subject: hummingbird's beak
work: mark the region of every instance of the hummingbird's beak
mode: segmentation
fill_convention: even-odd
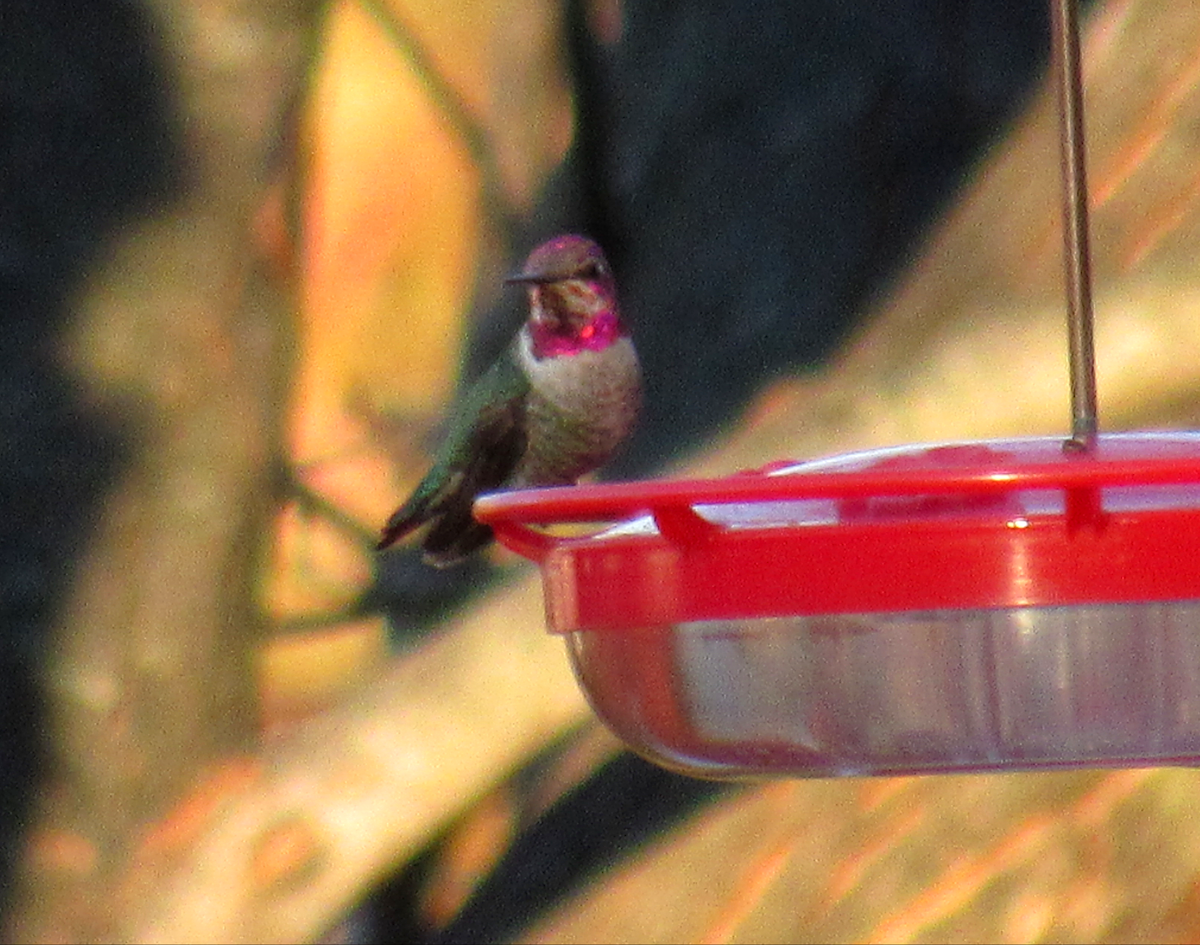
[[[512,285],[516,284],[533,285],[540,285],[549,284],[554,282],[561,281],[561,277],[549,274],[535,274],[518,273],[508,277],[504,280],[505,284]]]

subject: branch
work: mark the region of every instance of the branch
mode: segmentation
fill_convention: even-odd
[[[258,943],[309,940],[336,922],[389,868],[418,851],[453,816],[529,756],[586,716],[586,707],[572,675],[561,642],[545,632],[539,581],[530,578],[500,591],[410,657],[398,661],[387,674],[353,700],[305,723],[292,737],[269,749],[243,780],[226,780],[220,800],[209,806],[194,830],[180,830],[178,844],[149,850],[126,885],[144,892],[132,898],[140,910],[130,938],[145,942],[210,941]]]

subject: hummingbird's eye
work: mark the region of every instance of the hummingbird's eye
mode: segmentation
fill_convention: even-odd
[[[608,275],[606,265],[598,261],[589,261],[581,271],[581,275],[585,278],[598,278]]]

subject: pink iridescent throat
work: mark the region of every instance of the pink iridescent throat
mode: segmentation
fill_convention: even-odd
[[[542,320],[534,319],[529,324],[533,354],[538,359],[577,354],[584,350],[597,351],[604,350],[626,333],[614,309],[605,309],[574,333],[559,331]]]

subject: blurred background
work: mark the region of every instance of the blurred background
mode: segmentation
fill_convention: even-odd
[[[522,300],[501,283],[531,247],[556,231],[587,232],[609,252],[646,376],[646,410],[635,436],[602,476],[724,475],[779,459],[923,440],[1066,432],[1069,420],[1061,277],[1056,120],[1044,80],[1048,41],[1046,0],[837,2],[609,0],[234,2],[11,0],[0,13],[0,290],[8,368],[1,379],[7,521],[0,579],[6,626],[0,692],[0,837],[8,929],[15,940],[369,941],[1195,941],[1200,837],[1193,824],[1194,771],[1162,769],[720,785],[672,775],[628,754],[590,718],[559,642],[545,633],[537,575],[501,549],[450,572],[427,569],[412,549],[374,553],[377,529],[424,472],[456,389],[482,371],[520,325]],[[1098,368],[1103,429],[1195,425],[1200,381],[1195,201],[1200,193],[1200,13],[1184,0],[1090,3],[1084,47],[1096,247]]]

